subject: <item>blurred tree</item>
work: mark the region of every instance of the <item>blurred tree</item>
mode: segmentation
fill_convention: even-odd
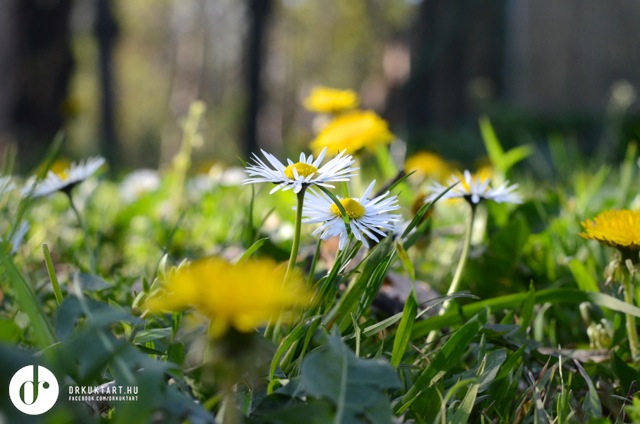
[[[118,141],[115,122],[114,87],[113,68],[113,53],[118,33],[118,26],[114,14],[112,0],[97,0],[95,28],[95,35],[97,40],[99,53],[100,93],[101,93],[100,104],[101,129],[100,134],[100,150],[108,163],[115,164],[119,162]]]
[[[504,11],[504,0],[469,0],[459,1],[437,0],[423,0],[413,25],[411,44],[411,73],[406,85],[406,113],[408,137],[410,143],[409,150],[416,150],[428,143],[428,148],[442,152],[441,146],[447,146],[450,156],[458,155],[461,151],[453,152],[457,143],[451,143],[452,133],[468,127],[476,127],[477,105],[499,94],[502,88],[502,79]]]
[[[273,7],[273,0],[247,0],[247,9],[249,25],[248,29],[245,58],[246,62],[245,69],[247,106],[245,120],[243,154],[248,158],[251,152],[256,152],[259,146],[258,131],[258,120],[261,106],[263,102],[264,92],[262,85],[262,74],[266,41],[267,27]]]
[[[70,43],[69,18],[72,0],[2,0],[0,4],[0,94],[0,148],[5,149],[10,145],[17,145],[19,157],[26,166],[32,165],[41,158],[44,151],[56,133],[62,129],[65,116],[65,101],[73,65]]]

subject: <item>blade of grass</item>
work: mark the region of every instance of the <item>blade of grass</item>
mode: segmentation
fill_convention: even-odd
[[[52,287],[58,306],[62,303],[63,297],[57,277],[51,256],[49,250],[47,243],[43,243],[42,246],[43,254],[47,270],[50,280],[52,284]]]
[[[482,374],[483,374],[486,363],[486,355],[482,361],[476,374],[476,381],[468,387],[468,389],[461,403],[455,408],[455,412],[450,422],[463,424],[467,422],[470,416],[480,387],[479,379]]]
[[[13,291],[20,310],[26,314],[29,318],[33,332],[35,345],[43,349],[53,344],[56,340],[52,326],[48,318],[44,313],[40,304],[32,288],[18,269],[9,253],[10,249],[6,242],[0,243],[0,268]]]
[[[352,280],[344,294],[336,305],[324,316],[323,323],[328,326],[336,322],[340,325],[340,329],[344,330],[343,323],[351,323],[350,313],[354,311],[357,306],[362,307],[361,299],[366,296],[370,296],[374,290],[377,292],[378,285],[385,274],[391,261],[393,254],[389,238],[386,238],[383,242],[375,246],[361,264],[360,269],[360,274]]]
[[[531,155],[534,151],[532,145],[522,145],[505,152],[502,147],[492,125],[487,117],[483,116],[479,120],[480,131],[489,157],[494,166],[504,175],[517,163]]]
[[[580,363],[580,362],[574,359],[574,364],[583,378],[584,378],[588,386],[588,390],[583,403],[583,407],[585,414],[589,417],[598,417],[602,416],[602,406],[595,386],[593,382],[585,370]]]
[[[238,260],[237,263],[240,264],[246,261],[249,257],[263,246],[268,239],[268,236],[267,238],[263,238],[258,240],[249,247],[242,255]]]
[[[412,340],[426,336],[431,331],[462,323],[465,317],[472,316],[487,308],[498,310],[518,307],[525,302],[529,292],[502,296],[461,306],[461,314],[456,310],[450,311],[443,315],[432,317],[414,324]],[[587,292],[582,290],[561,288],[562,289],[546,289],[535,292],[535,303],[559,303],[578,304],[582,302],[590,302],[613,311],[630,314],[636,317],[640,317],[640,308],[631,305],[611,296],[600,293]]]
[[[417,298],[414,290],[412,290],[408,297],[403,310],[402,317],[394,338],[391,361],[392,366],[397,367],[400,365],[402,358],[411,338],[411,331],[416,318],[416,316],[418,305]]]
[[[598,293],[599,291],[598,285],[596,281],[589,273],[587,269],[583,263],[579,260],[574,258],[569,263],[569,267],[572,274],[575,279],[578,286],[581,290]]]
[[[419,396],[430,387],[442,379],[450,368],[454,367],[466,352],[468,347],[475,335],[479,332],[483,324],[477,316],[470,320],[450,337],[444,345],[436,354],[432,361],[422,373],[417,378],[413,385],[401,399],[394,409],[394,412],[399,415],[406,411]]]

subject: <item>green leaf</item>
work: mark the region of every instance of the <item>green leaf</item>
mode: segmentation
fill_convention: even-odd
[[[57,277],[51,256],[47,244],[43,242],[42,246],[43,254],[47,270],[52,286],[53,291],[58,305],[62,304],[63,297]]]
[[[268,393],[271,393],[276,385],[280,383],[276,377],[276,373],[279,367],[283,368],[288,365],[286,354],[293,349],[303,340],[303,349],[299,356],[300,361],[303,356],[310,339],[320,323],[320,316],[313,316],[303,322],[299,323],[291,329],[287,335],[283,338],[276,350],[271,361],[269,372],[269,380]]]
[[[516,147],[505,153],[493,128],[488,118],[483,116],[479,120],[480,131],[489,157],[492,163],[502,174],[506,174],[514,165],[531,155],[535,151],[531,145],[523,145]]]
[[[373,248],[365,260],[359,265],[360,274],[354,277],[343,296],[340,299],[337,305],[326,314],[323,320],[324,325],[329,326],[334,322],[338,323],[340,330],[344,331],[351,322],[351,313],[356,312],[355,318],[359,318],[360,313],[368,306],[378,292],[381,284],[391,262],[394,253],[390,239],[387,238]]]
[[[587,269],[583,263],[579,260],[574,258],[569,263],[569,267],[573,276],[575,279],[578,286],[581,290],[598,293],[599,291],[598,284],[594,278],[590,275]]]
[[[237,263],[240,264],[245,261],[253,254],[262,247],[269,238],[267,237],[268,238],[263,238],[258,240],[249,247],[242,255],[238,260]]]
[[[333,418],[333,408],[330,402],[320,399],[310,399],[304,403],[293,400],[287,396],[277,394],[269,396],[261,402],[259,406],[245,422],[248,424],[292,424],[300,423],[311,424],[325,424],[330,422]]]
[[[100,277],[94,274],[81,272],[76,272],[73,276],[74,280],[74,284],[78,284],[82,291],[96,291],[106,289],[112,286]]]
[[[19,340],[22,330],[13,320],[4,319],[0,319],[0,342],[15,343]]]
[[[309,354],[302,365],[300,380],[301,387],[305,390],[308,395],[329,400],[336,408],[333,419],[333,423],[361,423],[364,416],[370,423],[383,424],[391,422],[391,407],[385,391],[391,389],[399,388],[400,382],[393,368],[387,363],[375,360],[361,359],[357,358],[343,342],[339,336],[334,334],[328,338],[327,343]]]
[[[397,241],[394,244],[394,245],[405,270],[407,271],[412,282],[415,282],[416,277],[415,276],[415,270],[412,262],[402,244]]]
[[[585,380],[588,386],[588,390],[584,400],[583,405],[584,411],[587,417],[602,417],[602,406],[599,399],[598,394],[594,384],[587,373],[582,366],[579,361],[575,360],[574,359],[574,363],[577,368],[579,372]]]
[[[432,317],[414,324],[412,340],[426,336],[431,331],[458,324],[463,322],[463,317],[473,315],[487,308],[498,310],[516,308],[525,301],[529,293],[519,293],[498,297],[461,306],[462,315],[456,310],[449,311],[443,315]],[[535,296],[535,304],[547,303],[558,304],[564,303],[571,304],[578,304],[582,302],[590,302],[617,312],[629,314],[640,318],[640,308],[629,304],[611,296],[600,293],[587,292],[582,290],[576,289],[555,288],[536,291]]]
[[[519,324],[524,332],[526,332],[532,321],[534,315],[535,297],[535,289],[532,283],[529,290],[528,295],[522,307],[520,316],[520,320]]]
[[[403,315],[403,311],[393,315],[385,319],[370,325],[364,328],[362,333],[365,337],[369,337],[393,325],[401,319]]]
[[[453,416],[451,422],[456,423],[466,423],[470,416],[476,399],[480,385],[477,383],[468,385],[468,389],[461,403],[457,407]],[[484,360],[478,372],[481,373],[484,366]]]
[[[402,398],[400,403],[396,407],[395,414],[401,414],[409,408],[414,401],[428,389],[444,377],[447,371],[456,365],[466,353],[468,347],[475,335],[479,332],[483,325],[476,315],[466,323],[466,324],[453,334],[445,344],[436,354],[425,370],[420,374],[413,385]]]
[[[412,290],[407,299],[403,310],[402,317],[394,338],[391,362],[392,366],[397,367],[400,365],[403,355],[410,341],[412,328],[416,318],[417,309],[418,307],[417,298],[414,290]]]
[[[165,328],[157,328],[146,330],[142,330],[135,335],[134,339],[134,343],[139,344],[143,344],[147,342],[153,341],[165,338],[169,338],[172,334],[172,327],[167,327]]]
[[[622,386],[623,393],[627,393],[631,390],[632,386],[640,382],[640,372],[636,369],[629,365],[614,351],[611,352],[612,360],[612,369],[617,378],[619,379]]]
[[[10,254],[10,248],[5,241],[0,244],[0,270],[11,287],[13,291],[20,310],[28,316],[30,324],[33,330],[34,342],[40,348],[44,348],[53,344],[56,340],[50,321],[44,313],[40,304],[32,288],[18,269],[15,264]]]

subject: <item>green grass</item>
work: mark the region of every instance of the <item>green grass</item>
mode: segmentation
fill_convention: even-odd
[[[94,177],[73,189],[82,227],[63,194],[23,201],[17,189],[2,196],[1,248],[0,371],[5,385],[21,366],[38,362],[53,371],[61,385],[60,400],[41,422],[201,422],[296,423],[378,423],[599,422],[621,423],[640,420],[640,401],[635,397],[640,371],[630,354],[625,315],[640,318],[640,307],[624,301],[614,249],[578,237],[581,222],[608,208],[637,208],[636,188],[640,182],[634,143],[621,163],[604,165],[580,158],[571,170],[555,166],[566,152],[554,145],[548,166],[555,178],[535,179],[526,158],[537,155],[530,146],[504,153],[488,121],[480,124],[498,177],[518,184],[523,204],[479,204],[467,262],[460,278],[461,290],[444,297],[460,259],[469,205],[441,200],[411,215],[411,199],[424,192],[429,183],[412,174],[392,186],[393,194],[402,193],[400,214],[411,224],[401,236],[386,238],[366,249],[353,238],[343,252],[311,235],[313,227],[303,223],[297,265],[315,292],[315,303],[292,322],[275,322],[248,335],[232,333],[222,340],[208,341],[205,328],[192,325],[189,311],[155,316],[144,309],[144,300],[182,261],[218,255],[240,263],[255,257],[271,257],[286,265],[292,246],[296,199],[292,192],[268,194],[268,185],[245,186],[209,175],[190,174],[187,148],[179,165],[158,174],[158,186],[126,201],[122,196],[125,178]],[[98,411],[64,400],[69,385],[96,386],[110,382],[139,388],[136,402],[112,402]],[[385,163],[385,175],[397,175],[390,157],[381,151],[361,162],[367,175],[376,173],[377,163]],[[0,407],[8,422],[20,422],[24,417],[4,395]],[[22,221],[30,224],[22,242],[10,241]],[[395,303],[389,301],[389,293],[401,293]]]

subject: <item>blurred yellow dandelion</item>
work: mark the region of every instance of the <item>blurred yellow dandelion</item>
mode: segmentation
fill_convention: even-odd
[[[315,152],[319,152],[326,148],[328,154],[335,155],[344,150],[348,154],[352,154],[363,148],[371,149],[377,146],[391,143],[396,138],[389,130],[387,122],[380,117],[373,111],[353,111],[338,116],[325,126],[322,130],[311,143],[310,147]]]
[[[292,317],[293,311],[310,305],[312,294],[304,284],[302,276],[295,271],[290,272],[285,282],[285,268],[271,260],[263,259],[248,260],[240,264],[232,264],[221,258],[207,258],[188,264],[169,273],[160,290],[153,293],[146,302],[147,308],[152,312],[179,311],[193,309],[211,320],[208,334],[213,338],[220,338],[231,328],[241,332],[250,332],[274,318],[278,318],[283,322]]]
[[[448,162],[438,155],[437,154],[425,151],[421,151],[408,158],[405,163],[405,172],[407,173],[414,172],[424,177],[435,179],[442,182],[446,180],[451,173],[451,167]]]
[[[596,217],[580,222],[585,231],[578,234],[581,238],[596,240],[604,244],[624,250],[640,250],[640,211],[622,210],[610,210],[599,213]]]
[[[352,90],[340,90],[321,86],[313,88],[309,96],[305,99],[303,103],[306,109],[313,112],[332,114],[343,112],[356,108],[359,103],[358,95]]]

